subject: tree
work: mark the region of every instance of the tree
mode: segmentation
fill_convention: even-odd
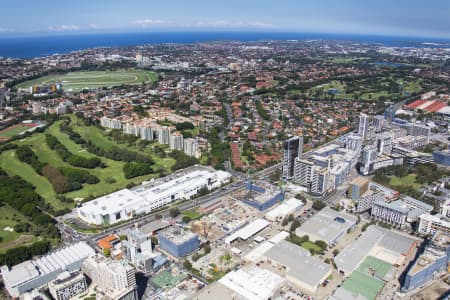
[[[318,200],[314,201],[314,202],[312,206],[312,208],[316,210],[320,210],[324,208],[326,205],[323,201],[319,200]]]
[[[291,224],[290,231],[290,232],[294,232],[301,224],[297,219],[294,219]]]
[[[111,254],[111,252],[109,248],[104,248],[103,251],[103,253],[105,257],[109,257]]]
[[[185,223],[189,223],[191,220],[192,219],[188,216],[183,216],[182,218],[182,222]]]
[[[190,130],[195,128],[195,127],[192,123],[185,121],[187,122],[177,123],[176,125],[176,129],[179,131]]]
[[[150,238],[153,246],[154,245],[158,245],[159,243],[158,238],[156,236],[152,236]]]
[[[177,217],[180,213],[179,209],[177,208],[171,208],[169,212],[170,216],[173,218]]]
[[[183,267],[187,270],[189,271],[192,270],[192,265],[189,260],[185,260],[183,263]]]
[[[300,200],[305,203],[306,201],[306,199],[304,195],[300,193],[297,193],[295,196],[296,199]]]
[[[136,177],[153,173],[153,169],[152,168],[149,164],[143,163],[126,163],[123,168],[125,178],[128,179]]]

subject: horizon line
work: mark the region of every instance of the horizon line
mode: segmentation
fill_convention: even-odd
[[[368,34],[349,32],[321,32],[289,30],[241,30],[218,29],[214,30],[172,30],[150,31],[112,31],[108,30],[102,31],[54,32],[43,32],[35,33],[25,32],[17,34],[12,33],[7,33],[3,35],[0,35],[0,39],[6,40],[9,39],[32,38],[47,37],[63,37],[76,36],[99,35],[110,35],[133,34],[177,34],[184,33],[188,34],[197,33],[251,33],[258,34],[256,33],[265,34],[294,34],[317,35],[343,36],[356,37],[369,37],[392,38],[404,38],[427,39],[432,39],[450,42],[450,37],[402,34],[374,33],[366,33]]]

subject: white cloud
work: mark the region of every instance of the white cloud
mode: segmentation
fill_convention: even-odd
[[[49,26],[48,29],[52,31],[59,31],[57,32],[66,31],[75,31],[80,30],[80,27],[76,25],[69,25],[61,24],[63,25],[59,25]]]
[[[91,29],[98,29],[98,25],[94,23],[92,23],[87,26]]]
[[[147,19],[137,20],[131,23],[143,27],[148,27],[160,25],[165,25],[173,27],[181,27],[188,28],[195,27],[193,28],[203,27],[226,28],[251,28],[249,27],[258,28],[272,28],[276,27],[272,24],[258,21],[238,21],[216,20],[207,21],[187,22],[178,22],[163,20],[151,19]]]
[[[197,22],[192,26],[197,27],[214,27],[218,28],[241,27],[256,27],[263,28],[274,27],[273,24],[261,22],[259,21],[230,21],[220,20],[216,20],[214,21],[210,21],[202,22],[204,21]]]
[[[132,23],[140,26],[145,27],[156,25],[159,25],[169,23],[166,21],[160,20],[148,19],[145,19],[141,20],[137,20]]]

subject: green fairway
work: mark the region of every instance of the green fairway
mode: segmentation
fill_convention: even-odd
[[[106,149],[110,149],[113,147],[117,147],[125,149],[134,151],[143,152],[151,156],[155,163],[155,168],[163,168],[169,170],[175,164],[175,160],[169,157],[163,158],[159,158],[154,152],[151,145],[142,149],[138,148],[136,144],[130,145],[123,143],[119,144],[112,140],[106,135],[105,131],[97,127],[91,126],[85,126],[82,121],[75,116],[71,114],[71,125],[75,131],[79,133],[82,137],[100,147]],[[163,145],[157,144],[161,147],[165,147],[167,145]]]
[[[59,209],[63,207],[62,203],[56,199],[56,195],[50,183],[44,177],[37,174],[32,167],[27,164],[20,161],[16,156],[15,152],[12,150],[3,152],[0,156],[0,160],[1,168],[6,171],[10,175],[16,175],[22,178],[31,184],[36,188],[36,192],[40,195],[45,199],[47,203],[51,204],[55,209]]]
[[[82,169],[70,165],[62,160],[58,154],[49,148],[46,142],[45,133],[48,133],[57,138],[71,153],[88,158],[94,157],[98,157],[106,164],[106,168],[85,169],[91,174],[99,178],[100,182],[96,184],[84,184],[82,189],[66,193],[65,196],[73,199],[78,198],[97,197],[124,188],[131,183],[138,184],[143,181],[158,177],[158,173],[146,175],[129,179],[124,178],[123,168],[126,162],[120,161],[116,161],[90,153],[71,140],[68,135],[59,129],[62,120],[58,120],[48,127],[44,133],[36,133],[28,137],[14,142],[19,145],[29,145],[35,153],[41,162],[45,162],[54,167],[66,167],[76,169]],[[63,203],[59,200],[50,183],[46,178],[37,174],[31,166],[22,162],[17,158],[14,150],[9,150],[0,154],[0,165],[9,175],[17,175],[33,185],[38,193],[56,210],[69,207],[73,207],[74,203]],[[91,141],[102,148],[109,149],[114,146],[139,152],[143,152],[152,157],[155,162],[154,169],[167,171],[168,173],[175,162],[174,158],[160,158],[152,151],[152,144],[142,148],[138,148],[138,143],[130,145],[126,144],[118,144],[110,139],[102,129],[92,126],[85,126],[82,121],[73,116],[71,125],[75,131],[79,132],[84,138]]]
[[[32,236],[28,233],[19,233],[15,231],[4,230],[8,227],[14,228],[17,224],[22,223],[26,223],[27,219],[20,213],[8,205],[0,206],[0,235],[1,239],[0,246],[0,253],[4,253],[8,249],[18,246],[27,245],[37,240],[37,238]]]
[[[29,88],[35,84],[39,85],[57,83],[62,84],[64,91],[79,91],[85,89],[93,89],[105,87],[111,87],[123,85],[136,85],[141,84],[144,82],[153,82],[157,80],[157,74],[151,71],[136,69],[121,69],[123,70],[111,71],[80,71],[57,75],[49,75],[21,83],[15,86],[15,88]]]
[[[393,76],[380,76],[375,79],[356,79],[352,81],[339,81],[335,80],[322,84],[318,85],[307,90],[306,94],[311,97],[320,98],[330,98],[348,100],[361,100],[365,101],[370,100],[378,100],[382,99],[386,100],[390,98],[400,98],[404,95],[408,95],[420,93],[423,89],[424,80],[411,77],[401,78]],[[330,95],[330,89],[336,89],[337,93],[334,95]],[[297,90],[291,90],[290,94],[298,94],[301,92]]]

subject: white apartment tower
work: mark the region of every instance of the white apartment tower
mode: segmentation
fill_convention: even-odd
[[[176,150],[183,151],[184,144],[183,143],[183,135],[179,132],[178,131],[171,134],[169,140],[169,146],[171,150]]]
[[[114,261],[108,258],[98,255],[89,257],[85,261],[83,267],[86,274],[98,288],[100,290],[106,294],[112,294],[121,292],[129,289],[134,290],[136,287],[135,269],[124,260],[120,261]]]
[[[162,126],[158,128],[158,142],[161,144],[169,144],[170,140],[170,138],[171,128],[167,126]]]
[[[362,137],[363,140],[366,139],[368,133],[369,121],[369,116],[366,114],[365,113],[361,113],[359,117],[358,126],[358,135]]]
[[[199,147],[198,142],[196,139],[192,138],[186,138],[188,139],[184,139],[184,145],[183,150],[184,148],[184,153],[189,156],[196,157],[198,158],[199,154]]]

